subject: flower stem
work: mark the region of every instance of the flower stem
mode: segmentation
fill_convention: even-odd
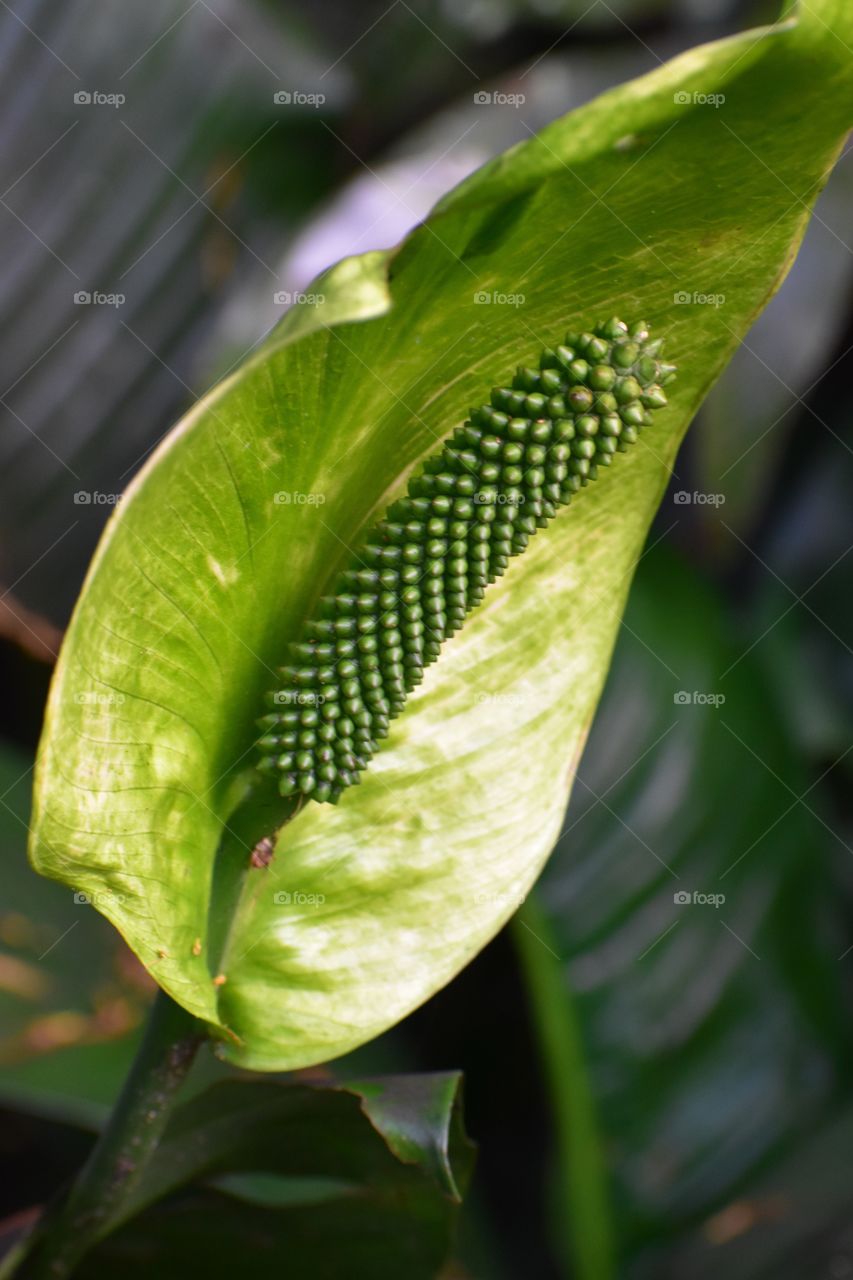
[[[29,1235],[0,1264],[0,1280],[62,1280],[71,1275],[78,1261],[106,1234],[157,1147],[176,1102],[177,1096],[205,1035],[203,1024],[159,990],[152,1007],[143,1040],[109,1121],[75,1180],[45,1211]]]
[[[617,1273],[616,1238],[602,1134],[587,1063],[579,1017],[550,926],[534,896],[529,897],[513,920],[513,935],[529,995],[532,1022],[551,1099],[560,1204],[556,1225],[565,1274],[584,1280],[613,1280]]]

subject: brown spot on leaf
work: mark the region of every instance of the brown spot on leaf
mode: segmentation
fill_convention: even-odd
[[[274,839],[269,836],[265,836],[256,844],[252,851],[251,858],[251,866],[255,868],[263,868],[268,867],[273,858],[275,846]]]

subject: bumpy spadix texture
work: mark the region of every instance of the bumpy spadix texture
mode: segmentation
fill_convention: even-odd
[[[428,665],[438,658],[443,641],[456,632],[493,582],[536,533],[619,453],[635,442],[654,409],[667,404],[663,388],[674,376],[676,367],[658,360],[662,342],[650,342],[647,326],[613,319],[584,334],[568,333],[564,345],[542,352],[539,369],[519,368],[510,388],[493,389],[490,404],[479,407],[427,461],[408,485],[408,495],[390,507],[348,569],[340,574],[281,671],[281,687],[267,696],[270,712],[261,721],[261,770],[277,775],[282,795],[300,794],[336,803],[345,788],[356,782]]]

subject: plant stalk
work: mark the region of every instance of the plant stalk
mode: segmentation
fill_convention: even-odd
[[[528,898],[513,920],[513,935],[530,999],[531,1016],[551,1101],[554,1126],[560,1203],[556,1219],[557,1241],[566,1275],[582,1280],[614,1280],[617,1273],[615,1232],[607,1171],[596,1105],[587,1066],[580,1022],[547,919],[532,896]]]
[[[112,1222],[155,1152],[174,1107],[179,1092],[205,1034],[202,1023],[158,989],[141,1044],[113,1112],[87,1160],[70,1187],[48,1206],[30,1234],[13,1249],[0,1266],[0,1280],[63,1280],[72,1274],[79,1260],[109,1231]]]

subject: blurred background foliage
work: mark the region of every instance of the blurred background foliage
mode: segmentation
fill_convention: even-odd
[[[547,1279],[572,1275],[572,1239],[586,1229],[568,1196],[579,1142],[607,1173],[592,1195],[631,1279],[853,1276],[849,1142],[853,1121],[849,1019],[853,965],[853,869],[850,826],[853,558],[849,557],[853,346],[853,165],[838,164],[786,286],[757,324],[693,425],[638,572],[601,710],[583,760],[565,826],[536,900],[453,984],[398,1028],[334,1069],[335,1074],[464,1069],[468,1127],[481,1150],[450,1276]],[[1,1209],[7,1220],[38,1203],[78,1157],[125,1072],[150,993],[150,983],[106,921],[63,889],[32,876],[24,859],[30,773],[51,663],[110,504],[184,407],[254,347],[316,272],[343,255],[395,243],[444,191],[485,160],[591,96],[697,43],[773,19],[775,5],[718,0],[451,0],[297,4],[275,0],[152,0],[143,7],[78,0],[21,0],[0,12],[0,211],[7,250],[0,286],[4,390],[0,399],[0,645],[3,694],[0,805],[5,890],[0,901],[0,1151],[17,1173]],[[121,306],[81,304],[77,293],[123,294]],[[519,106],[477,103],[477,93],[523,94]],[[119,108],[74,99],[94,91],[126,96]],[[225,1074],[207,1062],[196,1086]],[[570,1050],[554,1058],[554,1025]]]

